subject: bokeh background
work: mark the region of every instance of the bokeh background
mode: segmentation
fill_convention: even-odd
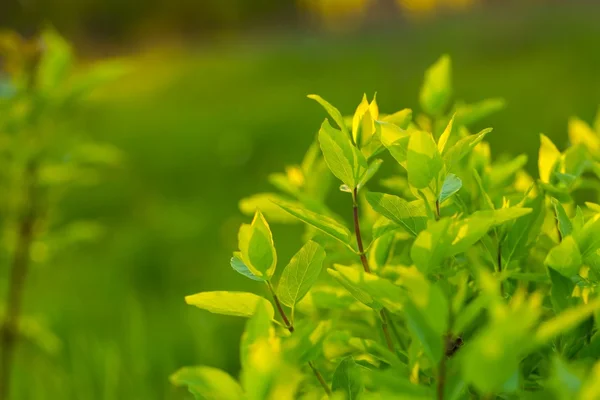
[[[261,290],[228,267],[239,224],[249,219],[239,211],[238,200],[254,193],[272,190],[267,181],[268,174],[300,161],[325,115],[306,95],[317,92],[345,112],[352,113],[363,94],[376,92],[381,111],[392,112],[408,106],[418,110],[418,93],[424,70],[445,52],[453,58],[455,97],[470,102],[490,97],[504,97],[508,106],[483,124],[495,128],[489,139],[495,154],[529,155],[528,170],[535,172],[539,132],[544,132],[558,144],[565,144],[567,119],[575,114],[591,122],[600,102],[600,3],[596,1],[490,0],[147,0],[1,0],[0,28],[15,29],[27,37],[50,23],[75,46],[82,66],[96,59],[121,58],[130,66],[128,75],[96,93],[73,118],[72,128],[123,150],[125,163],[95,187],[71,190],[60,208],[68,218],[99,221],[104,228],[99,240],[79,245],[49,263],[34,266],[25,294],[25,311],[40,318],[60,343],[56,352],[46,352],[24,345],[20,347],[14,388],[17,399],[186,399],[185,391],[170,387],[168,375],[183,365],[206,364],[237,373],[237,347],[243,321],[214,315],[184,305],[183,296],[205,290]],[[301,227],[274,225],[274,236],[282,264],[300,245]],[[5,282],[7,265],[1,265],[0,278]]]

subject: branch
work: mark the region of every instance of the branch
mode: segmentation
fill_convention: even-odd
[[[355,232],[360,258],[365,272],[371,275],[371,270],[364,249],[360,227],[359,219],[358,200],[358,191],[355,187],[352,193],[353,197],[353,215]],[[392,352],[395,352],[392,339],[388,327],[386,310],[382,309],[380,313],[381,319],[381,324],[388,349]]]
[[[293,333],[295,329],[294,330],[293,322],[290,321],[285,312],[270,282],[271,281],[266,281],[267,285],[272,296],[277,309],[281,317],[290,333]],[[322,387],[328,396],[332,395],[331,394],[331,390],[328,385],[324,378],[311,361],[309,361],[308,364],[311,369]]]

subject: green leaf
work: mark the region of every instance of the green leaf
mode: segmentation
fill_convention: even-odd
[[[547,266],[552,268],[566,277],[570,277],[577,274],[582,264],[582,258],[577,244],[572,236],[568,236],[559,244],[550,250],[544,262]]]
[[[280,340],[276,336],[269,317],[270,311],[259,303],[252,318],[248,320],[240,343],[240,353],[242,368],[240,378],[245,394],[245,400],[260,400],[267,399],[277,386],[277,378],[287,372],[283,368],[281,357]],[[287,380],[293,381],[292,376],[286,376]]]
[[[261,212],[257,210],[251,225],[243,224],[238,233],[238,244],[242,260],[249,270],[257,277],[268,279],[273,275],[277,262],[277,256],[270,227]]]
[[[323,123],[319,132],[319,143],[328,167],[335,176],[352,189],[356,188],[360,178],[367,167],[366,160],[357,148],[353,146],[348,137],[342,132],[332,127],[326,119]]]
[[[313,212],[287,203],[280,202],[276,202],[277,205],[290,214],[304,222],[312,226],[345,244],[345,245],[353,250],[352,243],[353,236],[349,229],[342,225],[334,219]]]
[[[252,368],[252,359],[251,361],[254,343],[269,341],[273,334],[272,325],[272,316],[266,302],[257,302],[253,314],[247,322],[241,338],[240,349],[240,358],[242,369],[247,370]]]
[[[426,71],[423,85],[420,92],[420,103],[423,110],[430,115],[435,116],[441,115],[446,109],[449,103],[452,94],[451,71],[451,61],[449,56],[444,55],[433,65]]]
[[[338,109],[333,106],[328,102],[321,97],[317,95],[312,94],[307,96],[307,97],[316,101],[323,107],[336,123],[348,139],[350,136],[348,129],[345,123],[342,115]]]
[[[383,307],[387,308],[392,312],[400,312],[404,298],[404,291],[390,281],[372,274],[365,273],[359,266],[349,267],[335,264],[333,269],[328,269],[328,273],[332,276],[348,290],[356,299],[369,307],[379,310]]]
[[[409,141],[411,136],[407,135],[402,137],[401,137],[394,141],[388,144],[384,144],[390,153],[398,163],[406,169],[407,158]]]
[[[584,261],[590,256],[594,254],[600,247],[600,214],[596,214],[586,222],[580,232],[575,235],[574,236],[578,245]]]
[[[237,272],[253,280],[258,281],[263,281],[267,280],[263,277],[254,275],[244,263],[240,252],[234,252],[234,254],[230,261],[231,267]]]
[[[271,193],[259,193],[243,199],[239,203],[240,211],[246,215],[253,215],[258,208],[262,212],[269,221],[274,222],[285,223],[296,222],[297,220],[275,204],[276,201],[285,201],[283,197],[277,194]]]
[[[363,175],[358,184],[357,187],[359,190],[366,185],[367,182],[376,174],[380,167],[383,162],[383,161],[379,159],[374,159],[371,163],[366,171]]]
[[[532,212],[517,219],[507,232],[501,244],[501,254],[504,265],[507,265],[512,261],[524,256],[527,252],[527,250],[532,243],[538,239],[538,235],[544,218],[545,213],[544,196],[539,196],[535,199],[525,204],[532,209]]]
[[[536,333],[535,338],[538,344],[544,344],[555,337],[563,333],[570,331],[587,319],[600,309],[600,297],[589,301],[589,303],[570,308],[551,319],[540,324]]]
[[[570,279],[564,276],[552,268],[548,268],[548,272],[551,282],[551,300],[555,313],[558,313],[567,309],[573,304],[572,295],[575,285]]]
[[[477,134],[468,136],[459,140],[451,147],[446,149],[443,155],[444,162],[448,171],[452,170],[460,160],[470,153],[472,149],[484,139],[486,135],[492,131],[492,128],[487,128]]]
[[[334,373],[332,383],[332,392],[341,392],[345,394],[345,400],[356,400],[364,389],[361,377],[360,368],[356,363],[352,357],[344,358],[337,367]]]
[[[283,271],[277,290],[280,301],[289,307],[294,307],[308,292],[319,277],[326,254],[324,249],[320,245],[312,241],[308,241],[293,257],[290,262]]]
[[[433,138],[428,132],[416,131],[411,134],[408,145],[407,158],[407,168],[409,183],[416,188],[421,189],[427,188],[432,180],[436,179],[443,166],[443,162]]]
[[[382,193],[372,192],[366,193],[366,199],[374,210],[385,217],[404,227],[408,232],[415,236],[427,227],[427,215],[422,200],[418,200],[409,202],[397,196]]]
[[[400,275],[399,282],[407,289],[409,301],[405,302],[402,312],[406,319],[409,330],[412,334],[422,345],[425,353],[433,363],[437,363],[444,354],[443,336],[448,331],[450,306],[447,299],[439,286],[430,283],[420,271],[413,267],[411,268],[403,268],[399,270]]]
[[[411,258],[418,269],[425,275],[432,270],[441,266],[443,260],[450,252],[452,242],[454,238],[450,230],[452,220],[448,218],[444,218],[431,224],[424,230],[420,232],[414,242],[410,252]]]
[[[459,191],[462,186],[462,182],[460,178],[450,172],[446,177],[444,181],[438,198],[440,205],[447,199]]]
[[[472,104],[462,104],[456,107],[456,120],[459,125],[469,126],[504,108],[506,103],[504,99],[500,98],[492,98]]]
[[[600,149],[600,138],[591,128],[587,123],[577,118],[574,117],[569,120],[568,131],[570,141],[572,145],[582,144],[590,151],[593,153],[597,153]]]
[[[556,147],[552,141],[545,135],[541,134],[540,137],[540,146],[538,160],[538,169],[541,182],[550,183],[550,179],[555,168],[560,159],[561,155],[560,151]]]
[[[453,129],[455,117],[454,115],[450,120],[448,124],[438,141],[438,150],[440,154],[442,154],[450,136],[453,130]]]
[[[252,293],[244,292],[212,291],[214,292],[203,292],[185,297],[186,303],[207,311],[213,313],[233,316],[250,317],[254,314],[258,303],[264,303],[271,318],[274,316],[274,310],[272,304],[262,297]]]
[[[365,93],[361,102],[357,108],[353,117],[352,128],[352,137],[355,144],[360,147],[369,142],[375,132],[375,120],[380,116],[375,97],[370,104]]]
[[[501,225],[505,223],[519,218],[530,213],[531,208],[510,207],[496,210],[491,210],[477,211],[467,218],[456,222],[452,228],[450,233],[454,238],[452,242],[452,250],[450,254],[454,255],[465,251],[477,242],[494,226]]]
[[[553,198],[552,203],[553,203],[556,217],[559,231],[561,233],[561,237],[564,238],[572,233],[573,228],[572,224],[565,211],[561,203],[557,200]]]
[[[238,383],[230,375],[223,371],[215,368],[204,366],[199,366],[195,367],[186,367],[182,368],[170,376],[171,383],[176,386],[186,386],[196,400],[240,400],[244,398],[242,389]]]
[[[412,120],[412,110],[407,108],[390,115],[384,116],[381,120],[387,122],[391,123],[402,129],[407,129],[409,125]]]

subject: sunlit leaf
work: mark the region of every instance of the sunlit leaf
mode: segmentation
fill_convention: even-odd
[[[451,69],[451,61],[449,56],[444,55],[433,65],[426,71],[423,85],[420,92],[420,103],[423,110],[433,116],[437,116],[443,113],[447,107],[452,94]]]
[[[218,314],[243,317],[251,317],[255,312],[258,303],[264,303],[270,317],[273,318],[274,314],[274,310],[272,304],[262,297],[251,293],[241,292],[215,291],[213,292],[203,292],[185,297],[186,303],[207,311]]]
[[[321,271],[323,262],[326,256],[325,251],[322,247],[313,241],[309,241],[294,256],[284,270],[280,279],[277,291],[279,298],[283,304],[292,307],[306,295],[312,286],[317,280]]]

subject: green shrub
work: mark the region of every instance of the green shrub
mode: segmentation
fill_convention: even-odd
[[[104,170],[116,167],[121,163],[122,154],[112,146],[96,142],[74,130],[70,124],[72,115],[93,89],[120,76],[124,71],[124,66],[116,62],[96,63],[85,68],[74,68],[74,57],[70,45],[52,29],[46,29],[40,36],[28,41],[11,32],[0,32],[0,192],[0,257],[3,265],[0,269],[0,281],[6,281],[6,291],[0,301],[0,399],[11,398],[12,373],[17,355],[22,356],[27,371],[31,371],[38,353],[56,355],[61,349],[62,341],[37,318],[24,313],[22,305],[30,270],[50,262],[58,256],[69,252],[73,246],[96,239],[104,230],[95,220],[72,220],[64,216],[60,207],[63,196],[75,187],[95,185]],[[35,351],[16,354],[19,342],[34,345]]]
[[[186,298],[187,303],[211,312],[249,318],[240,344],[241,370],[238,381],[219,369],[206,366],[183,368],[171,377],[173,384],[187,386],[197,399],[309,399],[330,397],[353,399],[528,399],[600,399],[600,334],[596,331],[600,316],[600,300],[595,291],[600,275],[600,204],[577,205],[576,198],[598,194],[600,169],[600,118],[593,128],[574,118],[569,124],[569,147],[562,152],[542,134],[537,181],[524,170],[526,156],[492,160],[489,146],[484,140],[491,128],[472,135],[468,128],[504,105],[501,99],[451,106],[451,61],[443,56],[426,74],[419,101],[425,113],[414,117],[408,108],[389,115],[380,114],[376,101],[364,99],[349,119],[319,96],[308,96],[321,104],[329,115],[300,165],[287,167],[285,174],[273,174],[269,179],[280,192],[259,194],[241,201],[241,210],[255,214],[252,223],[241,225],[238,236],[239,250],[232,255],[231,267],[267,290],[267,296],[236,292],[203,292]],[[278,263],[274,238],[267,222],[291,223],[298,220],[306,224],[305,244],[281,271],[277,285],[273,281]],[[325,203],[330,183],[339,181],[348,198],[346,208],[331,210]],[[400,164],[399,173],[378,182],[385,192],[369,190],[383,160]],[[341,216],[352,216],[352,229]]]

